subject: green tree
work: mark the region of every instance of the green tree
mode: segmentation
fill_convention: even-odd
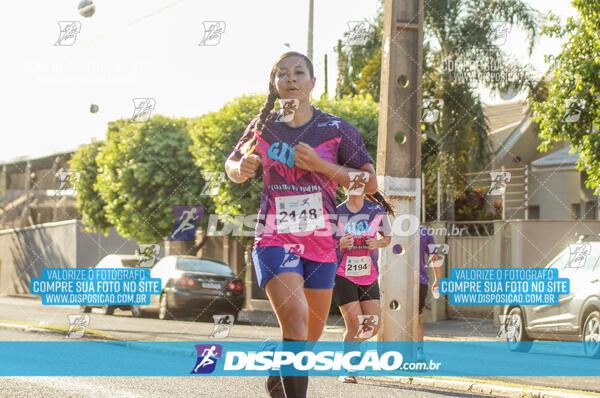
[[[169,118],[158,115],[143,123],[131,123],[126,120],[118,120],[109,123],[105,145],[96,157],[99,172],[93,189],[97,191],[105,202],[106,219],[123,237],[134,238],[143,243],[159,242],[171,233],[174,223],[172,207],[178,205],[203,205],[206,214],[211,213],[213,209],[211,197],[202,195],[204,180],[201,169],[195,165],[189,149],[192,143],[188,133],[186,120]]]
[[[266,99],[266,95],[244,95],[227,103],[218,111],[205,114],[190,121],[190,127],[189,131],[193,144],[190,149],[197,167],[206,171],[217,172],[224,172],[224,163],[242,135],[248,125],[258,113]],[[250,179],[242,184],[235,184],[226,177],[221,189],[214,197],[215,214],[219,215],[221,221],[240,225],[239,218],[258,213],[262,185],[262,179],[260,173],[257,173],[258,178]],[[237,237],[241,242],[247,244],[251,242],[251,237]],[[217,227],[222,228],[222,222]]]
[[[380,0],[377,11],[376,17],[372,21],[364,20],[362,26],[366,26],[366,31],[363,32],[364,44],[358,45],[353,45],[348,41],[352,32],[345,33],[344,38],[339,40],[335,49],[337,57],[337,67],[338,71],[336,90],[336,96],[339,98],[349,95],[355,95],[359,93],[370,94],[378,103],[380,93],[379,89],[380,85],[381,65],[381,47],[383,23],[383,0]]]
[[[566,39],[561,52],[556,58],[550,57],[554,64],[549,81],[546,86],[547,90],[545,100],[539,98],[533,103],[534,119],[539,125],[542,142],[539,149],[546,152],[555,142],[565,141],[571,143],[580,154],[578,168],[587,172],[586,186],[595,190],[596,194],[600,193],[600,133],[598,129],[600,125],[600,55],[600,4],[596,2],[574,0],[572,4],[578,11],[580,15],[577,19],[569,18],[565,27],[556,24],[545,29],[545,33]]]
[[[370,94],[360,94],[353,97],[344,97],[340,99],[332,99],[322,98],[313,104],[323,111],[339,117],[358,129],[361,134],[367,150],[374,160],[376,160],[377,150],[378,119],[379,115],[379,106]]]
[[[76,204],[78,211],[82,216],[82,222],[91,230],[102,232],[106,234],[112,225],[107,221],[105,208],[107,203],[101,197],[99,192],[94,186],[98,175],[97,156],[105,144],[101,141],[97,141],[83,146],[74,154],[69,163],[70,170],[79,173],[79,178],[72,181],[76,191]]]
[[[434,185],[438,168],[442,173],[442,180],[450,182],[445,187],[446,202],[445,211],[447,219],[454,219],[453,199],[466,188],[465,172],[479,170],[489,165],[488,126],[484,118],[482,103],[476,91],[479,85],[498,90],[530,86],[530,70],[511,59],[503,50],[501,36],[503,27],[516,26],[523,28],[529,35],[529,48],[531,52],[537,32],[538,14],[522,0],[432,0],[425,6],[423,85],[423,98],[434,98],[443,100],[442,116],[437,123],[422,125],[427,138],[422,147],[423,158],[422,167],[426,174],[427,186]],[[338,44],[339,71],[342,87],[337,90],[341,93],[379,92],[379,83],[381,55],[375,48],[381,48],[382,11],[371,26],[368,36],[378,38],[378,42],[368,41],[370,49],[364,50],[353,47],[343,48]],[[357,60],[365,53],[371,54],[371,59]],[[430,190],[427,195],[429,201],[433,199],[434,193]]]

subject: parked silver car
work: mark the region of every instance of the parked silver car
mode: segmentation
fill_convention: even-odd
[[[141,261],[139,255],[113,254],[104,257],[94,268],[134,268],[139,267]],[[106,315],[112,315],[117,308],[124,310],[131,310],[133,317],[141,317],[142,313],[138,305],[125,305],[121,306],[109,305],[99,305],[95,306],[85,305],[80,305],[81,312],[90,313],[93,307],[99,307],[102,309],[102,313]]]
[[[528,351],[531,347],[531,341],[535,339],[544,340],[575,341],[582,341],[586,356],[600,359],[600,241],[581,241],[577,243],[569,245],[550,262],[546,268],[558,268],[559,278],[568,278],[570,282],[570,289],[568,294],[559,296],[558,305],[506,305],[503,312],[507,317],[503,328],[511,349],[517,351]]]

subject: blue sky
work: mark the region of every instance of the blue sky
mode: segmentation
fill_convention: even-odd
[[[26,2],[3,2],[0,6],[0,31],[4,37],[3,62],[0,66],[4,95],[0,99],[4,117],[0,161],[26,156],[42,156],[56,151],[70,149],[104,136],[107,121],[133,115],[133,98],[147,97],[156,98],[156,113],[175,116],[194,116],[218,109],[226,102],[241,94],[265,92],[270,68],[280,54],[290,49],[306,53],[308,9],[308,1],[268,0],[251,1],[133,0],[123,2],[96,0],[96,15],[85,19],[77,13],[78,0],[31,0]],[[335,90],[336,60],[333,48],[347,30],[349,21],[371,20],[375,16],[378,0],[315,0],[314,39],[314,60],[317,83],[313,96],[320,96],[324,89],[323,54],[328,53],[330,94]],[[532,63],[540,72],[545,69],[543,55],[559,53],[560,40],[542,39],[531,57],[527,58],[524,33],[513,29],[505,46],[514,56]],[[72,46],[54,46],[59,34],[59,21],[81,21],[81,32]],[[225,21],[225,32],[217,46],[199,46],[204,31],[202,21]],[[531,0],[530,5],[543,12],[550,10],[564,17],[576,14],[567,0]],[[99,104],[100,111],[94,115],[88,111],[91,103]],[[482,93],[486,102],[498,101]]]

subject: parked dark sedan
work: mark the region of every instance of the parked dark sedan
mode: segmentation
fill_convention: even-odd
[[[236,317],[241,309],[244,299],[244,289],[243,282],[235,276],[232,270],[227,264],[213,260],[189,256],[169,256],[160,260],[152,269],[151,277],[161,279],[162,293],[158,295],[151,295],[150,306],[141,306],[140,309],[157,311],[159,319],[173,319],[179,314],[193,314],[203,318],[216,314],[231,314]]]

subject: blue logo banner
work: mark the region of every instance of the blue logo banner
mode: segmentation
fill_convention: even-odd
[[[275,370],[285,375],[337,376],[351,372],[355,375],[404,376],[600,376],[600,360],[586,357],[581,343],[563,342],[533,342],[528,353],[510,351],[506,342],[425,342],[423,346],[425,358],[416,359],[416,342],[365,342],[359,345],[324,341],[315,343],[275,342],[267,349],[261,342],[249,341],[189,342],[123,342],[61,341],[57,342],[0,342],[0,376],[205,376],[264,376]]]

